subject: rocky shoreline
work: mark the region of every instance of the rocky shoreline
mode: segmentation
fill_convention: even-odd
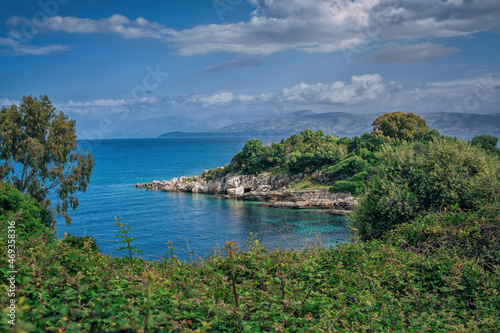
[[[145,188],[151,190],[161,190],[167,192],[184,192],[201,193],[217,195],[229,199],[236,199],[258,201],[265,205],[270,207],[300,209],[318,209],[336,215],[345,215],[350,213],[353,206],[357,205],[357,198],[348,193],[331,193],[327,187],[322,188],[291,189],[287,188],[303,179],[304,175],[290,175],[286,174],[277,176],[269,174],[253,175],[235,175],[229,174],[219,180],[207,179],[206,173],[192,177],[181,177],[170,180],[154,181],[135,185],[139,188]],[[316,182],[325,184],[327,178],[320,173],[316,173],[311,176]]]

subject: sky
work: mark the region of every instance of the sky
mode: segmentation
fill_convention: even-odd
[[[154,137],[169,131],[205,131],[236,123],[261,120],[307,109],[317,113],[344,112],[361,114],[400,111],[416,113],[441,112],[500,113],[500,1],[496,0],[198,0],[121,0],[32,0],[3,0],[0,4],[0,106],[16,105],[26,95],[47,95],[57,108],[76,120],[78,138],[83,139],[138,137]]]

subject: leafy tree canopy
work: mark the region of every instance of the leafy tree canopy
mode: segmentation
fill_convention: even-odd
[[[406,113],[399,111],[391,113],[386,113],[378,117],[371,125],[375,127],[373,133],[375,137],[388,137],[394,139],[399,139],[409,141],[417,140],[423,138],[429,129],[424,119],[412,113]]]
[[[94,161],[90,153],[78,148],[76,136],[75,121],[69,120],[67,116],[55,108],[47,96],[34,97],[28,96],[23,98],[19,106],[13,105],[0,108],[0,179],[12,183],[22,194],[28,194],[45,207],[50,208],[51,203],[48,197],[49,191],[54,189],[59,200],[55,208],[55,212],[65,216],[68,226],[71,221],[67,212],[69,207],[76,209],[79,203],[76,192],[85,192],[90,179]]]
[[[483,135],[478,135],[473,138],[471,142],[471,145],[480,147],[491,153],[500,155],[500,150],[497,146],[499,138],[489,135],[485,134]]]

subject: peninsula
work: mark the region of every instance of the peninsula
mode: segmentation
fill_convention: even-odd
[[[257,201],[264,205],[271,207],[302,209],[320,209],[336,215],[345,215],[351,212],[351,208],[357,204],[357,198],[350,193],[332,193],[327,185],[329,176],[317,171],[309,176],[302,173],[295,175],[288,174],[274,175],[267,173],[256,175],[241,175],[229,174],[219,179],[209,179],[210,170],[206,170],[203,174],[192,177],[186,177],[174,178],[169,181],[155,181],[135,185],[139,188],[146,188],[152,190],[162,190],[166,192],[187,192],[213,194],[229,199],[237,199]],[[316,184],[321,184],[313,187],[299,188],[304,181],[304,177]],[[223,172],[223,167],[219,168]]]

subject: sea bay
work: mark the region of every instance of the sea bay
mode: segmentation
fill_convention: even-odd
[[[117,249],[121,246],[116,235],[118,230],[113,221],[115,217],[132,227],[129,236],[138,238],[131,245],[142,251],[145,258],[160,259],[165,253],[167,241],[171,241],[179,258],[186,259],[207,255],[213,248],[222,247],[225,241],[236,241],[242,248],[251,234],[270,248],[279,247],[284,249],[297,248],[319,244],[323,246],[335,246],[336,242],[344,242],[351,234],[345,223],[345,218],[317,212],[263,207],[257,203],[223,199],[209,195],[186,193],[169,193],[135,188],[134,184],[156,180],[165,180],[181,176],[193,176],[206,170],[229,163],[232,156],[242,148],[245,142],[244,138],[171,138],[167,139],[137,139],[90,141],[79,141],[80,145],[91,151],[95,160],[94,170],[87,192],[79,196],[80,204],[77,211],[71,211],[72,222],[70,227],[66,226],[63,219],[58,218],[58,234],[61,238],[65,232],[78,236],[91,235],[96,238],[102,253],[122,256],[126,253]]]

